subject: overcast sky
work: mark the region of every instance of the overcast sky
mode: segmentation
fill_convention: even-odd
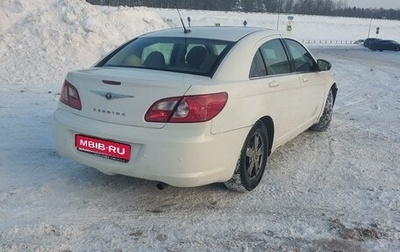
[[[389,9],[391,8],[396,9],[400,9],[400,1],[398,0],[347,0],[348,6],[352,7],[354,6],[362,8],[382,8]]]

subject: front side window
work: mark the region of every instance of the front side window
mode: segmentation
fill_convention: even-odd
[[[285,74],[291,72],[289,63],[287,55],[281,42],[279,39],[274,39],[267,42],[262,45],[256,53],[253,60],[250,72],[250,78],[274,75],[279,74]]]
[[[317,70],[318,69],[316,64],[313,58],[309,52],[299,43],[296,41],[290,39],[286,39],[285,41],[291,54],[293,58],[294,70],[296,72],[313,72]]]
[[[260,49],[264,58],[267,70],[267,74],[269,75],[282,74],[290,73],[290,66],[287,55],[281,42],[279,39],[274,39],[263,44]]]
[[[233,45],[233,42],[207,39],[181,38],[169,38],[157,37],[145,38],[136,39],[126,44],[119,48],[97,64],[96,67],[127,67],[136,68],[153,69],[202,75],[211,77],[217,67],[227,53]]]

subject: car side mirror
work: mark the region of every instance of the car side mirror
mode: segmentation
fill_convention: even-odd
[[[331,63],[327,61],[322,59],[318,59],[317,62],[318,66],[320,71],[329,71],[332,67]]]

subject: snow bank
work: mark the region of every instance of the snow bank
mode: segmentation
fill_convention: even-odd
[[[107,7],[93,6],[81,0],[2,0],[0,4],[0,79],[2,83],[13,83],[26,88],[43,87],[48,88],[59,87],[68,70],[90,66],[105,54],[126,41],[142,33],[168,27],[166,23],[152,10],[147,8]]]

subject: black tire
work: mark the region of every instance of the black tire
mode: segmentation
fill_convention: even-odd
[[[327,130],[329,127],[332,119],[333,107],[334,102],[333,98],[333,94],[332,89],[331,89],[328,94],[323,113],[321,117],[317,123],[313,125],[310,129],[314,131],[319,131],[319,132]]]
[[[259,121],[253,127],[249,133],[244,143],[233,175],[231,179],[224,183],[227,188],[234,191],[238,192],[242,192],[251,191],[257,187],[261,180],[263,176],[265,169],[269,152],[269,147],[267,130],[263,123]]]

